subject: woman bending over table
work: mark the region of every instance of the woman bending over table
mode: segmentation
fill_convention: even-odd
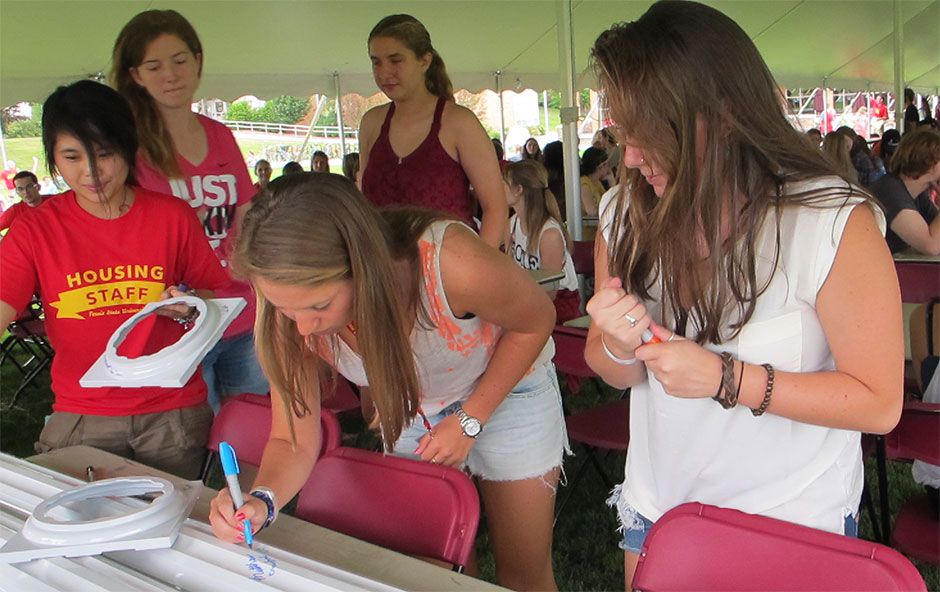
[[[363,388],[366,417],[373,415],[387,452],[467,469],[479,478],[500,584],[517,589],[553,589],[551,538],[555,490],[567,441],[558,386],[552,362],[554,311],[549,297],[508,257],[487,245],[461,222],[426,211],[396,209],[377,212],[344,176],[313,173],[287,176],[270,183],[271,199],[249,211],[235,257],[238,268],[251,280],[260,296],[256,334],[261,362],[272,385],[273,425],[255,485],[270,493],[274,506],[288,502],[307,480],[320,449],[318,374],[326,364]],[[211,521],[216,535],[227,541],[238,541],[242,529],[225,489],[212,503]],[[266,504],[252,495],[239,511],[258,529],[266,521]]]

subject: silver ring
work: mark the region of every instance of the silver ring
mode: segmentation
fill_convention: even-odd
[[[637,325],[639,321],[628,314],[625,314],[623,318],[629,321],[631,328],[636,326]]]
[[[668,342],[672,342],[676,336],[676,333],[674,332],[667,341]]]
[[[429,462],[432,464],[437,464],[436,458],[432,458]]]

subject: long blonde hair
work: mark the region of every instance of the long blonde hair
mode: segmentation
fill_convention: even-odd
[[[141,65],[147,48],[152,41],[164,34],[171,34],[182,40],[197,59],[202,55],[202,45],[194,28],[181,14],[173,10],[148,10],[138,14],[125,25],[116,39],[112,54],[112,65],[109,77],[110,84],[126,98],[131,107],[137,124],[141,150],[148,161],[168,178],[181,178],[183,174],[176,158],[176,149],[153,97],[133,79],[130,70]],[[199,72],[200,77],[202,65],[200,61]]]
[[[826,135],[822,143],[822,152],[830,161],[833,167],[837,169],[841,176],[853,183],[858,183],[858,173],[854,165],[850,156],[850,151],[854,139],[844,132],[837,130]]]
[[[548,173],[544,166],[538,160],[526,159],[521,161],[511,162],[506,166],[503,172],[504,179],[509,186],[520,185],[523,190],[522,198],[524,203],[526,236],[528,237],[527,246],[527,254],[531,256],[539,254],[539,245],[543,227],[549,219],[553,219],[559,224],[564,238],[566,249],[571,252],[573,245],[560,214],[556,199],[548,187]]]
[[[322,173],[299,173],[278,178],[268,185],[269,195],[247,213],[234,256],[236,271],[255,283],[258,304],[255,331],[259,359],[268,379],[284,400],[293,437],[293,416],[301,417],[311,412],[311,404],[319,400],[319,380],[326,371],[317,352],[312,351],[293,323],[266,300],[256,285],[257,280],[296,286],[314,286],[350,278],[354,287],[354,318],[358,347],[368,379],[386,449],[390,450],[406,423],[418,414],[420,390],[406,320],[414,298],[399,298],[401,280],[395,277],[388,225],[348,179],[339,175]]]
[[[663,310],[680,333],[694,320],[699,343],[719,343],[736,334],[753,313],[757,297],[767,286],[758,284],[756,240],[769,211],[776,212],[777,238],[773,270],[779,257],[779,217],[782,206],[797,203],[812,205],[817,198],[862,196],[847,184],[818,191],[785,194],[786,183],[836,174],[830,164],[800,136],[785,117],[779,88],[750,38],[733,20],[713,8],[698,3],[671,0],[657,2],[637,21],[616,25],[598,37],[591,54],[613,118],[648,159],[652,156],[670,182],[662,196],[658,196],[636,168],[623,167],[621,186],[626,193],[617,202],[608,248],[611,275],[622,279],[625,289],[649,301],[657,281],[662,287]],[[711,255],[703,270],[701,241]],[[704,145],[704,157],[696,158],[696,143]],[[731,322],[732,335],[726,335],[723,328]]]

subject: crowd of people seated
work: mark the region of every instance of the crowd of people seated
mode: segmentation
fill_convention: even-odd
[[[7,326],[37,294],[42,299],[50,342],[58,352],[52,366],[53,414],[37,439],[37,452],[85,443],[191,478],[199,470],[214,412],[236,393],[270,394],[273,412],[266,452],[247,501],[238,508],[225,488],[211,501],[211,528],[222,541],[243,542],[243,521],[258,532],[303,486],[319,456],[321,376],[335,371],[359,387],[363,414],[377,430],[385,452],[463,469],[477,479],[500,584],[515,589],[553,590],[552,538],[555,497],[569,448],[551,337],[554,325],[588,313],[590,320],[584,355],[591,368],[609,385],[632,389],[629,449],[623,477],[608,501],[620,519],[627,587],[649,529],[667,510],[689,501],[715,504],[855,537],[862,490],[861,434],[890,432],[901,415],[904,349],[901,308],[892,254],[910,248],[940,254],[940,133],[907,105],[904,135],[888,128],[873,147],[852,127],[803,133],[793,128],[780,105],[779,89],[749,36],[724,13],[700,3],[662,0],[634,22],[616,24],[597,38],[591,56],[615,124],[598,130],[579,162],[578,203],[595,241],[595,294],[581,301],[567,220],[563,144],[529,138],[511,163],[474,114],[454,101],[451,80],[425,26],[411,15],[389,15],[365,36],[376,85],[390,99],[362,116],[359,153],[345,155],[341,175],[331,174],[328,154],[316,150],[308,167],[289,161],[275,180],[268,160],[254,161],[255,184],[229,129],[190,110],[203,71],[204,53],[197,32],[174,10],[148,10],[133,17],[116,36],[108,85],[86,80],[58,88],[45,102],[42,126],[47,167],[71,188],[55,197],[42,196],[35,173],[19,172],[10,179],[23,202],[2,215],[0,324]],[[246,306],[183,388],[84,388],[78,382],[118,326],[149,302],[186,295],[245,298]],[[180,335],[187,327],[170,311],[153,324],[152,334]],[[525,270],[560,272],[559,290],[543,291]]]

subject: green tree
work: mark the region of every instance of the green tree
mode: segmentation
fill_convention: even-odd
[[[226,114],[226,119],[230,121],[257,121],[254,109],[245,101],[240,101],[231,104]]]
[[[30,118],[26,118],[18,115],[13,115],[17,108],[15,105],[3,110],[3,132],[6,137],[15,138],[40,137],[42,133],[41,123],[42,119],[42,104],[30,103],[32,110],[32,114]]]
[[[279,123],[294,124],[301,120],[307,113],[310,107],[309,100],[304,98],[283,95],[274,98],[266,103],[265,107],[261,110],[264,114],[264,121],[275,123]]]

